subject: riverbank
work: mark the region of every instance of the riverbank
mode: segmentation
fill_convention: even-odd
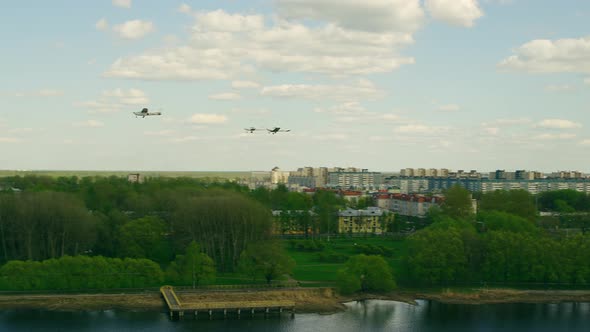
[[[415,304],[417,299],[431,300],[451,304],[472,304],[527,303],[590,302],[590,290],[551,290],[547,291],[533,290],[491,289],[473,289],[466,291],[460,291],[446,290],[437,292],[399,291],[383,295],[373,295],[367,294],[345,297],[338,295],[332,288],[299,288],[289,289],[223,291],[177,291],[180,301],[188,303],[202,302],[261,301],[291,301],[295,303],[295,310],[299,313],[315,313],[328,314],[345,310],[344,302],[359,300],[377,299],[394,301]],[[0,295],[0,309],[37,309],[70,311],[89,310],[102,310],[157,311],[166,312],[167,308],[159,292],[149,292],[147,293],[121,294],[54,294],[46,295],[24,294]]]

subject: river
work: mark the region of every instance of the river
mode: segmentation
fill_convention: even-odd
[[[274,331],[294,332],[299,331],[336,331],[340,332],[355,331],[410,331],[414,332],[479,331],[528,331],[543,332],[564,331],[573,332],[590,331],[590,303],[531,304],[458,305],[419,300],[417,306],[396,302],[372,300],[368,301],[347,303],[348,311],[330,315],[306,314],[296,314],[293,319],[287,314],[280,316],[275,315],[266,319],[261,315],[253,318],[231,319],[225,320],[221,318],[212,320],[202,316],[197,320],[188,315],[181,321],[171,321],[165,312],[93,311],[86,312],[22,311],[5,310],[0,312],[0,331],[206,331],[210,332],[221,331]]]

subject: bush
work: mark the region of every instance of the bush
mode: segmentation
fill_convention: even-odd
[[[340,263],[345,262],[348,258],[346,255],[332,251],[326,251],[318,254],[318,259],[320,262],[333,263]]]

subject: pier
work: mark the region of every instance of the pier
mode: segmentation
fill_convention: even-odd
[[[168,307],[171,318],[177,317],[180,319],[184,317],[185,313],[193,314],[196,319],[200,314],[205,315],[211,320],[214,315],[218,315],[222,314],[225,319],[229,315],[233,315],[239,319],[242,315],[249,315],[253,317],[256,313],[262,313],[265,317],[270,314],[287,312],[294,316],[294,311],[295,303],[291,301],[246,301],[214,302],[210,301],[195,303],[181,303],[172,286],[162,286],[160,291]]]

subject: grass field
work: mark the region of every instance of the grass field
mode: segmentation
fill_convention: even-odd
[[[213,171],[210,172],[206,171],[140,171],[133,170],[125,171],[103,171],[81,170],[33,170],[29,171],[15,170],[0,170],[0,177],[13,176],[22,176],[31,175],[57,177],[65,177],[76,176],[80,177],[95,176],[100,176],[105,177],[112,176],[125,177],[131,173],[139,173],[147,177],[179,177],[202,178],[237,179],[249,178],[252,176],[252,172],[244,171],[229,171],[225,172]]]
[[[302,251],[292,248],[288,240],[285,240],[285,247],[288,253],[296,262],[296,266],[293,272],[293,277],[302,283],[303,286],[310,286],[314,287],[333,286],[337,281],[337,272],[344,267],[345,263],[337,263],[321,262],[319,259],[319,252]],[[350,257],[359,253],[355,250],[355,245],[366,245],[381,246],[391,249],[393,253],[392,257],[385,257],[386,261],[390,264],[394,272],[401,268],[401,260],[407,249],[405,240],[396,240],[378,237],[380,238],[343,238],[331,239],[330,242],[323,240],[323,242],[326,246],[324,251],[330,251]]]

